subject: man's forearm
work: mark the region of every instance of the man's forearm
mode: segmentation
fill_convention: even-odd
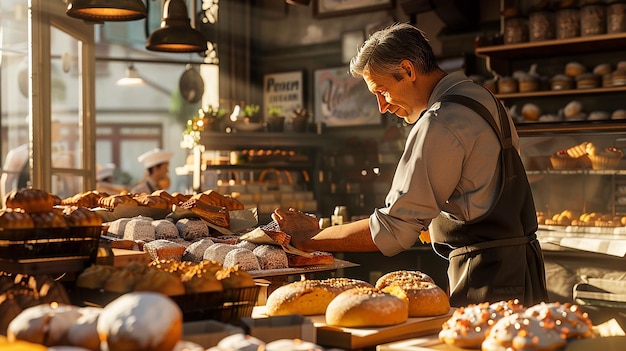
[[[358,221],[341,225],[328,227],[323,230],[306,243],[306,250],[315,250],[335,252],[372,252],[378,250],[371,237],[371,233],[369,227],[369,219],[363,219]]]

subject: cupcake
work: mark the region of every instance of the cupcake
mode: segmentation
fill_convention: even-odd
[[[561,150],[554,154],[550,157],[550,161],[553,169],[558,170],[565,170],[572,169],[576,168],[577,164],[577,160],[569,155],[566,150]]]
[[[597,170],[617,169],[620,161],[623,156],[623,152],[619,149],[612,147],[608,147],[604,149],[599,149],[590,142],[587,147],[588,156],[591,162],[592,169]]]

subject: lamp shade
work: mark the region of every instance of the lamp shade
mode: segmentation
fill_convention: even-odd
[[[102,21],[127,21],[145,18],[147,14],[147,9],[145,4],[140,0],[68,0],[67,4],[66,13],[69,16],[80,19],[97,22]]]
[[[203,34],[197,30],[191,27],[190,20],[184,0],[167,0],[164,5],[162,18],[160,28],[152,32],[147,40],[146,49],[154,51],[171,52],[203,52],[207,50],[207,41]]]
[[[144,85],[145,81],[139,76],[137,71],[135,67],[131,63],[126,69],[126,75],[122,78],[119,79],[116,83],[116,85],[121,86],[131,86]]]

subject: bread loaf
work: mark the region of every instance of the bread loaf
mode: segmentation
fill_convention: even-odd
[[[7,208],[22,208],[26,213],[48,212],[52,211],[54,204],[54,197],[46,191],[39,189],[33,189],[23,188],[21,189],[17,189],[10,192],[6,195],[5,202]]]
[[[366,288],[362,287],[350,289],[341,293],[330,302],[326,310],[325,316],[326,324],[331,326],[350,327],[377,327],[401,324],[408,320],[408,306],[406,301],[393,295],[384,292],[375,288]]]
[[[21,209],[16,209],[8,208],[0,211],[0,227],[7,229],[29,229],[34,228],[34,223],[31,217]]]
[[[311,315],[320,315],[325,313],[328,305],[337,295],[346,290],[357,287],[372,287],[372,285],[364,281],[346,278],[333,278],[324,280],[305,280],[293,282],[282,286],[273,291],[268,297],[266,304],[267,310],[267,314],[271,316],[292,314]]]
[[[199,217],[208,222],[214,225],[221,227],[228,228],[230,225],[230,218],[228,210],[224,207],[220,207],[209,205],[201,201],[196,198],[192,198],[180,205],[180,207],[191,211]]]
[[[450,311],[449,297],[443,290],[434,283],[414,281],[415,280],[406,279],[392,284],[381,290],[399,297],[407,297],[409,305],[409,317],[425,317],[443,315]],[[398,294],[396,287],[402,290],[402,294]]]
[[[157,293],[149,292],[135,292],[121,296],[107,305],[101,313],[97,323],[97,330],[108,350],[123,351],[171,351],[181,338],[182,334],[182,313],[177,304],[167,297]]]

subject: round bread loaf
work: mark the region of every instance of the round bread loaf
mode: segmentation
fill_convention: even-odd
[[[408,306],[406,301],[395,296],[374,288],[368,288],[362,287],[347,290],[336,296],[329,304],[326,310],[325,317],[326,324],[331,326],[350,327],[377,327],[401,324],[408,320]]]
[[[198,268],[190,270],[181,276],[181,280],[184,286],[187,293],[196,293],[213,292],[222,291],[223,287],[222,282],[218,280],[214,273],[209,271],[203,272],[202,268]]]
[[[79,274],[76,280],[76,286],[79,287],[93,289],[100,289],[104,288],[106,282],[110,276],[115,270],[114,266],[102,265],[92,265]]]
[[[41,212],[31,213],[30,215],[34,223],[36,228],[47,228],[45,229],[54,228],[67,228],[67,223],[63,215],[55,211],[51,211],[49,212]]]
[[[563,303],[556,302],[552,303],[541,303],[528,308],[525,312],[525,315],[535,317],[540,320],[545,322],[549,321],[556,326],[557,331],[568,339],[587,338],[593,336],[592,323],[587,314],[582,312],[578,306],[570,303]]]
[[[66,338],[69,344],[74,346],[81,347],[90,350],[100,350],[100,342],[97,330],[97,321],[103,308],[91,307],[83,307],[79,309],[80,315],[76,321],[69,327]]]
[[[215,273],[216,278],[220,281],[225,289],[231,289],[251,287],[255,286],[256,284],[252,276],[247,272],[236,267],[231,267],[227,268],[225,267]]]
[[[151,267],[145,273],[138,278],[134,287],[134,291],[147,291],[158,292],[167,296],[185,295],[185,288],[181,280],[178,275]]]
[[[409,279],[405,279],[396,282],[381,290],[400,297],[396,292],[397,290],[392,288],[397,287],[401,289],[408,300],[409,304],[409,317],[425,317],[442,315],[448,313],[450,309],[449,297],[440,287],[433,283],[416,281]]]
[[[51,304],[42,304],[27,308],[14,318],[9,325],[7,329],[7,337],[9,341],[21,340],[49,346],[64,344],[68,328],[79,318],[80,314],[79,307],[70,305],[61,305],[53,303]]]
[[[321,315],[325,313],[328,305],[337,295],[346,290],[357,287],[373,287],[372,285],[364,281],[346,278],[332,278],[324,280],[305,280],[293,282],[282,286],[273,291],[268,297],[266,302],[267,314],[272,316],[292,314],[311,315]]]
[[[420,271],[400,270],[386,273],[377,279],[375,286],[376,288],[381,289],[385,287],[395,283],[399,281],[403,281],[409,279],[415,282],[427,282],[434,283],[434,280],[427,274]]]
[[[134,292],[123,295],[110,303],[102,311],[97,323],[97,329],[101,342],[105,343],[109,350],[124,351],[171,351],[181,338],[182,334],[182,312],[176,303],[161,294],[152,292]]]

